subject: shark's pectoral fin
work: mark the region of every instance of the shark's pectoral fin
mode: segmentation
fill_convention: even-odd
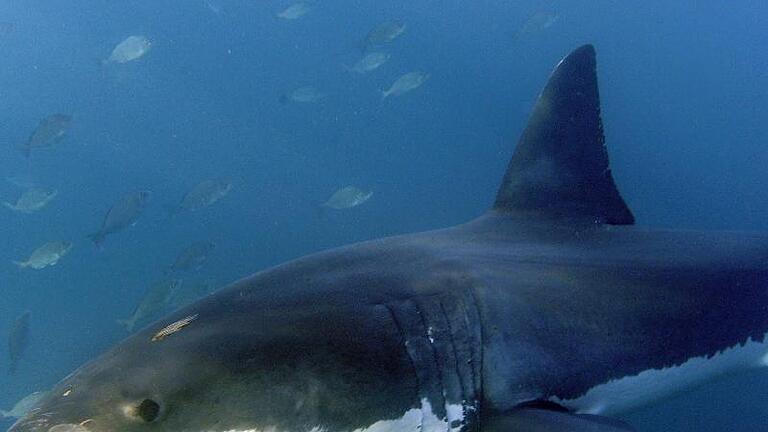
[[[526,127],[515,150],[496,198],[494,210],[524,215],[531,218],[562,221],[577,220],[595,223],[625,225],[634,223],[634,217],[617,190],[610,170],[601,120],[594,48],[590,44],[575,50],[560,62],[539,97]]]
[[[625,423],[611,418],[585,414],[574,414],[567,412],[536,408],[519,408],[511,411],[503,415],[495,416],[483,420],[483,432],[631,432],[635,430]]]

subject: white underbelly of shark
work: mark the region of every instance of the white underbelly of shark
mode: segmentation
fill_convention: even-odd
[[[738,344],[710,356],[694,357],[682,364],[661,369],[651,369],[640,372],[639,374],[609,381],[593,387],[580,397],[566,400],[556,398],[552,400],[576,412],[588,414],[612,415],[619,414],[662,399],[717,378],[754,368],[768,366],[768,342],[764,336],[760,342],[750,340],[743,344]]]

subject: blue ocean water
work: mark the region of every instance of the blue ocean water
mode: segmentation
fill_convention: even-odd
[[[0,6],[0,144],[0,199],[13,202],[22,190],[5,178],[58,189],[58,195],[46,208],[29,215],[0,208],[0,334],[6,334],[22,311],[31,311],[30,341],[15,374],[0,373],[0,407],[7,408],[32,391],[46,388],[128,334],[114,320],[129,316],[147,288],[163,277],[179,251],[194,241],[211,240],[218,245],[201,269],[183,277],[223,285],[261,269],[318,250],[365,239],[452,225],[480,215],[489,205],[536,96],[556,62],[577,45],[592,43],[597,47],[604,124],[614,176],[639,225],[693,229],[767,230],[768,84],[768,5],[759,1],[724,2],[612,1],[462,1],[456,0],[311,2],[309,13],[293,21],[275,16],[292,2],[267,0],[111,1],[104,0],[46,1],[3,0]],[[690,391],[626,417],[642,431],[766,430],[768,373],[757,371]],[[135,225],[108,237],[100,251],[86,237],[97,231],[107,210],[126,192],[152,190],[150,205]],[[392,18],[406,23],[406,33],[377,49],[391,54],[390,61],[364,76],[346,70],[361,57],[360,43],[371,28]],[[190,188],[209,178],[225,178],[234,188],[220,201],[199,211],[168,215]],[[42,118],[58,112],[72,115],[71,129],[50,148],[34,150],[28,160],[19,150]],[[52,240],[71,240],[74,249],[55,266],[39,270],[17,268],[10,261],[23,259],[38,246]],[[144,57],[122,64],[102,64],[116,45],[130,35],[145,35],[153,45]],[[321,210],[321,203],[346,184],[375,192],[365,204],[342,211]],[[381,92],[404,73],[418,70],[431,74],[425,85],[401,96],[381,99]],[[285,100],[285,94],[310,85],[325,95],[313,104]],[[538,13],[556,16],[553,23],[525,27]],[[6,343],[0,344],[0,369],[7,365]]]

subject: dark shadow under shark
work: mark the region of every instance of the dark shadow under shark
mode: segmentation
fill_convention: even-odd
[[[584,45],[559,63],[540,97],[510,163],[493,208],[478,219],[453,228],[371,241],[312,255],[250,276],[145,328],[63,380],[40,405],[11,428],[11,432],[120,431],[357,431],[611,432],[630,430],[628,425],[608,417],[727,373],[764,364],[768,358],[768,235],[661,231],[637,228],[612,179],[602,133],[594,49]]]

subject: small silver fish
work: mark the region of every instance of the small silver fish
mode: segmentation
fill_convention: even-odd
[[[4,206],[14,211],[25,213],[32,213],[43,208],[54,198],[55,198],[58,192],[54,190],[38,188],[33,188],[24,192],[17,200],[15,204],[7,202],[3,202]]]
[[[9,360],[10,360],[8,372],[12,375],[16,370],[22,355],[26,349],[29,341],[30,317],[30,311],[25,311],[15,320],[8,337],[8,346]]]
[[[372,191],[365,192],[354,186],[346,186],[336,191],[323,205],[323,206],[338,210],[352,208],[360,205],[364,203],[372,197],[373,193]]]
[[[110,55],[103,63],[116,63],[121,64],[136,60],[144,56],[150,49],[152,44],[146,37],[137,35],[128,37],[114,47],[114,48]]]
[[[69,252],[73,246],[71,242],[59,241],[52,242],[49,242],[39,247],[33,251],[27,260],[23,261],[13,261],[13,263],[22,268],[42,269],[49,266],[53,266],[57,264],[59,260]]]
[[[189,271],[199,269],[215,247],[215,243],[208,241],[202,241],[193,243],[180,252],[176,259],[171,267],[171,271]]]
[[[69,128],[72,120],[72,116],[65,114],[53,114],[42,119],[36,128],[32,133],[26,143],[21,146],[20,149],[26,157],[29,157],[33,149],[44,148],[50,147],[64,136],[66,132]]]
[[[359,61],[348,70],[361,74],[364,74],[377,69],[384,64],[391,58],[390,54],[381,52],[370,52],[362,57]]]
[[[305,15],[311,11],[311,7],[307,3],[299,2],[301,3],[296,3],[290,6],[277,14],[277,17],[288,20],[295,20]]]
[[[177,211],[183,210],[194,211],[211,206],[227,195],[233,187],[232,183],[226,181],[209,179],[202,181],[196,185],[189,191],[185,194],[178,206]]]
[[[310,86],[305,86],[294,89],[288,96],[288,100],[289,99],[294,102],[303,103],[314,103],[319,101],[327,97],[326,93],[321,92],[314,87]]]
[[[429,77],[429,74],[416,71],[414,72],[406,73],[397,79],[388,90],[382,92],[382,100],[390,96],[390,95],[399,96],[415,89],[423,85]]]
[[[365,50],[370,48],[388,43],[392,41],[404,33],[406,28],[405,24],[397,20],[390,20],[381,23],[369,31],[363,42],[363,49]]]
[[[532,14],[517,31],[511,40],[516,41],[529,35],[540,32],[554,25],[559,18],[558,12],[553,11],[543,11],[538,11]]]
[[[140,191],[124,195],[121,199],[110,208],[105,217],[99,230],[88,237],[96,244],[99,248],[107,235],[120,231],[127,227],[134,225],[145,210],[151,196],[151,192],[147,191]]]
[[[181,286],[182,281],[178,279],[172,279],[168,280],[162,280],[156,283],[145,293],[129,318],[116,320],[117,322],[125,327],[129,332],[133,331],[137,324],[148,320],[155,317],[165,310],[169,306],[169,301],[174,292]]]

